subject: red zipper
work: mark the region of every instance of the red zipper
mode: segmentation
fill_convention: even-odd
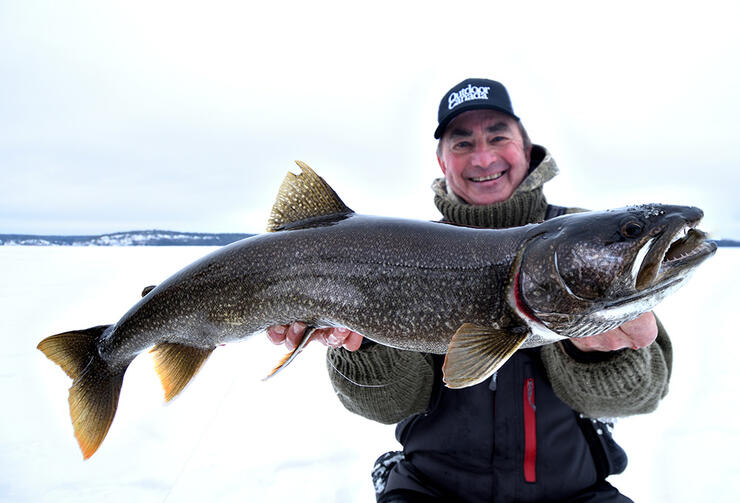
[[[536,411],[534,389],[534,378],[529,378],[525,380],[523,401],[524,407],[524,428],[525,438],[524,461],[524,477],[526,482],[532,483],[536,482]]]

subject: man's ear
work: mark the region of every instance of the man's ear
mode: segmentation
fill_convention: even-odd
[[[531,163],[531,156],[532,146],[531,144],[525,153],[525,157],[527,162],[527,166],[529,167]]]
[[[438,153],[437,155],[437,159],[442,172],[446,177],[446,165]]]

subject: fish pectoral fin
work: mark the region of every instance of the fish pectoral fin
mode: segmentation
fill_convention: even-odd
[[[288,172],[282,183],[268,221],[267,232],[278,231],[291,224],[313,218],[334,215],[346,215],[353,212],[343,202],[332,188],[306,164],[300,161],[295,162],[302,169],[302,173],[298,175]]]
[[[141,297],[144,297],[154,289],[158,285],[150,285],[145,287],[144,287],[141,293]]]
[[[443,365],[443,379],[448,388],[461,388],[471,386],[481,382],[492,375],[509,359],[525,340],[529,334],[529,330],[525,328],[518,328],[505,330],[498,327],[485,327],[466,323],[459,328],[451,340]]]
[[[204,349],[177,343],[164,342],[156,345],[151,351],[155,364],[155,368],[163,387],[166,401],[170,401],[183,390],[200,368],[215,348]]]
[[[315,327],[310,327],[305,330],[302,338],[298,345],[290,352],[284,356],[267,376],[262,379],[264,381],[272,377],[287,366],[287,365],[293,361],[308,343],[310,341],[311,337],[316,329]]]

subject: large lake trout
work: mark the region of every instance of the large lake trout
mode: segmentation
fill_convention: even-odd
[[[151,347],[167,401],[180,393],[217,345],[241,340],[271,325],[303,320],[311,327],[343,326],[381,344],[414,351],[445,353],[444,380],[449,387],[471,386],[489,377],[519,348],[542,345],[568,337],[586,337],[614,328],[648,310],[682,285],[696,267],[717,250],[695,227],[703,215],[700,209],[680,206],[650,205],[562,216],[540,224],[501,230],[475,229],[428,222],[358,215],[348,208],[328,185],[309,168],[300,162],[303,173],[287,175],[272,211],[267,233],[250,237],[217,250],[181,270],[150,291],[115,324],[58,334],[45,339],[37,346],[74,380],[68,397],[75,434],[85,459],[98,449],[112,423],[125,371],[136,355]]]

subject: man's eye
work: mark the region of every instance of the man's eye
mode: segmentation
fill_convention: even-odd
[[[503,136],[495,136],[497,137],[493,137],[491,140],[492,143],[499,143],[506,140],[507,138]]]
[[[457,143],[453,146],[457,149],[461,149],[468,148],[472,145],[471,142],[467,141],[462,141]]]

